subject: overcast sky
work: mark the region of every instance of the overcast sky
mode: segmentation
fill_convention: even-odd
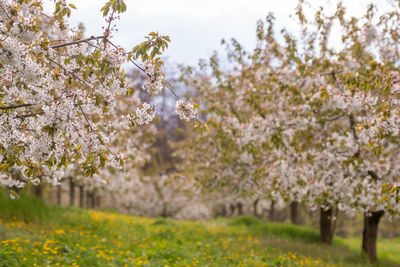
[[[293,13],[298,0],[148,0],[144,1],[134,0],[125,0],[128,7],[127,12],[122,14],[117,24],[119,32],[114,34],[114,41],[120,44],[126,49],[130,49],[135,45],[144,40],[144,36],[150,32],[155,31],[171,37],[171,44],[166,54],[171,62],[195,65],[200,58],[208,58],[214,50],[221,50],[220,42],[222,38],[229,39],[233,37],[248,49],[255,48],[255,32],[257,20],[264,18],[269,12],[273,12],[276,17],[276,24],[278,29],[284,27],[295,30],[297,24],[288,16]],[[105,23],[100,10],[105,0],[74,0],[66,2],[75,4],[77,8],[73,13],[70,21],[72,25],[78,25],[79,22],[83,22],[86,28],[86,36],[102,34],[102,27]],[[365,12],[367,4],[371,2],[367,0],[346,0],[344,3],[350,15],[359,15]],[[381,10],[389,7],[388,0],[374,0]],[[309,0],[316,7],[326,1]],[[337,1],[331,0],[327,5],[333,7]]]

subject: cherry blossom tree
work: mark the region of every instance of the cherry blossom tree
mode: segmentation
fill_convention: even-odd
[[[68,18],[75,6],[64,1],[55,1],[55,9],[52,16],[44,15],[41,1],[33,0],[1,0],[0,5],[0,77],[0,119],[1,123],[0,150],[0,185],[9,188],[22,188],[29,184],[40,184],[47,177],[56,185],[66,174],[66,169],[69,164],[73,164],[86,176],[94,176],[107,163],[116,168],[120,167],[125,157],[120,151],[112,151],[110,145],[114,132],[110,130],[110,124],[118,124],[119,128],[127,128],[150,123],[155,116],[155,107],[147,103],[138,103],[133,110],[107,121],[115,113],[119,103],[117,99],[131,96],[135,92],[127,81],[123,64],[130,62],[144,72],[148,78],[143,88],[151,95],[159,94],[165,85],[173,93],[171,86],[165,84],[164,74],[160,71],[162,66],[161,53],[168,47],[169,37],[153,32],[149,34],[144,42],[127,51],[112,42],[112,36],[115,29],[114,20],[127,9],[123,0],[109,0],[102,9],[106,24],[102,35],[83,38],[82,32],[68,24]],[[202,126],[196,115],[197,107],[190,103],[177,102],[178,112],[186,120]],[[144,63],[143,67],[133,60],[139,59]]]
[[[191,68],[187,68],[184,76],[187,83],[198,91],[204,101],[209,120],[216,130],[211,130],[211,139],[196,135],[196,142],[190,143],[192,169],[200,170],[194,175],[215,190],[223,186],[235,195],[237,190],[242,194],[249,194],[277,200],[282,199],[287,202],[301,202],[313,209],[320,209],[321,215],[320,222],[321,242],[331,243],[338,209],[353,216],[357,211],[365,214],[363,248],[371,261],[376,260],[376,241],[378,222],[384,213],[391,217],[399,217],[399,170],[396,150],[398,139],[396,124],[398,112],[396,91],[398,73],[396,69],[397,47],[398,8],[377,18],[376,7],[370,5],[364,17],[356,18],[346,16],[345,8],[339,3],[336,10],[330,13],[321,7],[315,14],[316,21],[308,21],[305,15],[304,5],[300,1],[296,11],[301,27],[300,35],[294,35],[282,29],[282,41],[278,41],[274,34],[273,15],[268,16],[265,24],[260,22],[257,29],[258,47],[251,53],[247,52],[233,39],[227,53],[233,64],[233,69],[227,71],[222,69],[216,56],[211,58],[206,73],[197,73]],[[341,33],[342,47],[331,47],[330,32],[332,27],[338,27]]]

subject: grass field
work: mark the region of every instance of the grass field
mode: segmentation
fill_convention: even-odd
[[[374,265],[367,264],[360,256],[360,239],[335,239],[335,245],[329,246],[318,244],[318,232],[311,228],[279,223],[262,222],[250,217],[243,216],[232,219],[222,219],[206,222],[179,221],[125,216],[116,213],[51,206],[45,205],[41,200],[31,196],[23,195],[17,200],[10,200],[6,194],[0,192],[0,266],[386,266],[400,266],[400,239],[379,241],[379,252],[380,262]]]

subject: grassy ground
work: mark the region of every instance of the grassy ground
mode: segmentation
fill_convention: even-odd
[[[190,222],[134,217],[105,212],[48,206],[35,197],[22,195],[20,199],[11,201],[6,194],[0,192],[0,266],[209,266],[370,266],[360,258],[359,239],[336,239],[334,247],[318,244],[318,234],[314,229],[286,224],[261,222],[251,217],[240,217],[233,219],[220,219],[208,222]],[[379,240],[379,251],[380,263],[371,266],[400,266],[400,240]]]

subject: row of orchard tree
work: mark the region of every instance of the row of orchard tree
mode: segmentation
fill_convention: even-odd
[[[294,213],[297,203],[302,203],[313,210],[320,210],[320,230],[321,242],[331,244],[334,233],[335,220],[338,211],[351,215],[364,213],[364,224],[362,248],[372,262],[376,259],[376,246],[378,223],[383,215],[398,219],[400,210],[400,155],[399,151],[400,103],[399,43],[400,21],[399,2],[395,1],[390,12],[378,15],[377,8],[370,4],[364,16],[357,18],[347,16],[346,10],[340,2],[334,10],[325,10],[321,7],[310,16],[312,8],[300,1],[295,11],[301,30],[296,35],[283,28],[279,35],[274,33],[274,17],[270,15],[257,26],[257,48],[252,52],[247,52],[234,40],[226,46],[232,68],[227,70],[216,55],[200,65],[201,69],[183,68],[182,80],[189,86],[195,88],[203,105],[210,127],[209,135],[192,134],[193,140],[182,145],[176,153],[186,160],[180,166],[188,175],[200,183],[207,194],[231,202],[241,198],[268,199],[292,203]],[[331,35],[332,30],[340,34]]]

